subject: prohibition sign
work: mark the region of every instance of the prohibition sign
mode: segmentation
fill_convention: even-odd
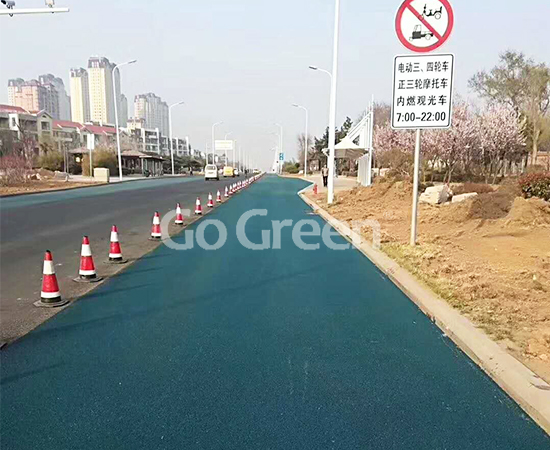
[[[397,35],[402,44],[408,49],[420,53],[426,53],[435,50],[444,44],[450,36],[454,25],[454,14],[451,6],[449,0],[405,0],[400,7],[397,13],[396,20],[396,27]]]

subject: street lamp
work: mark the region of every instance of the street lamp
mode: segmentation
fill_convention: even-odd
[[[274,125],[278,126],[280,129],[280,133],[279,137],[280,141],[280,148],[279,152],[284,154],[283,143],[283,129],[282,125],[278,124],[279,123],[274,123]],[[278,168],[279,172],[281,172],[282,166],[279,157],[278,162]]]
[[[225,162],[227,166],[228,164],[228,159],[227,148],[225,151]],[[225,140],[227,140],[228,136],[229,136],[234,133],[232,131],[227,133],[226,132],[224,139]]]
[[[322,72],[328,75],[331,79],[332,81],[332,73],[327,70],[320,68],[319,67],[310,65],[309,68],[310,69],[316,71]]]
[[[118,107],[117,109],[118,98],[116,90],[116,86],[115,75],[116,71],[121,67],[125,65],[133,64],[137,62],[137,60],[132,60],[127,62],[119,64],[115,66],[112,72],[112,80],[114,96],[115,116],[116,133],[117,141],[118,162],[119,168],[119,178],[121,182],[123,178],[122,169],[122,163],[120,143],[120,138],[118,116]]]
[[[305,155],[304,168],[304,177],[307,177],[307,161],[309,144],[308,135],[308,131],[309,113],[308,109],[302,106],[297,104],[293,104],[294,107],[301,109],[305,111],[305,142],[304,151]]]
[[[170,149],[171,159],[172,175],[175,175],[174,160],[173,150],[172,127],[172,108],[179,105],[184,104],[184,103],[185,102],[181,101],[170,105],[169,110],[169,129]]]
[[[340,0],[335,0],[335,20],[334,31],[333,54],[333,64],[332,73],[314,66],[310,66],[310,69],[326,73],[330,76],[331,82],[330,104],[329,121],[329,146],[328,167],[329,171],[328,184],[328,192],[327,203],[332,204],[334,200],[335,144],[336,137],[335,132],[336,121],[337,83],[338,59],[339,33]]]
[[[218,124],[219,125],[223,124],[223,121],[219,121],[221,122],[217,122],[212,125],[212,155],[213,157],[212,164],[215,164],[215,128]]]

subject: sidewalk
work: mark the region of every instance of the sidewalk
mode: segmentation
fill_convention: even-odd
[[[336,193],[338,192],[350,190],[359,185],[356,177],[351,177],[339,176],[334,179],[334,189]],[[306,177],[302,177],[302,179],[316,183],[318,187],[318,192],[322,193],[327,191],[327,188],[323,187],[322,176],[319,174],[315,174],[313,175],[308,175],[306,179]]]

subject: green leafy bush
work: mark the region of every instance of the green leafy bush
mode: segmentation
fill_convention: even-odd
[[[550,172],[534,172],[521,177],[518,182],[523,195],[525,198],[538,197],[550,202]]]
[[[46,169],[52,171],[59,171],[63,170],[64,158],[62,153],[58,151],[54,150],[50,150],[40,156],[38,160],[38,164],[41,168]]]
[[[96,148],[93,152],[92,159],[93,167],[109,168],[111,176],[118,173],[118,162],[116,153],[112,150],[108,149]],[[90,172],[89,155],[84,153],[82,161],[82,171],[84,176],[90,176]]]

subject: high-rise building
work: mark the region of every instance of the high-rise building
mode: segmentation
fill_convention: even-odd
[[[127,98],[124,94],[120,94],[119,99],[120,99],[119,104],[119,126],[122,127],[126,127],[128,122],[128,102]]]
[[[88,72],[82,68],[73,68],[70,72],[70,88],[71,110],[71,120],[74,122],[85,123],[90,121],[90,98]]]
[[[70,120],[70,100],[66,93],[63,80],[51,74],[40,75],[38,80],[35,79],[26,81],[20,78],[8,80],[8,100],[11,105],[18,106],[28,111],[46,111],[53,119]]]
[[[57,110],[51,115],[61,120],[71,120],[71,108],[70,99],[66,92],[64,83],[62,79],[51,74],[39,75],[39,82],[48,89],[51,93],[53,104],[53,108]]]
[[[36,112],[44,110],[54,118],[59,119],[59,102],[57,92],[52,85],[42,85],[37,79],[25,81],[20,79],[13,79],[8,81],[8,96],[10,103],[14,106],[18,106],[28,111]]]
[[[17,94],[20,90],[25,81],[21,78],[16,78],[18,79],[12,79],[8,80],[8,103],[9,105],[18,106],[16,103],[16,98]]]
[[[111,63],[106,57],[91,57],[88,62],[89,97],[90,109],[90,120],[96,122],[114,124],[115,122],[114,99],[112,77],[115,64]],[[120,78],[117,70],[115,78],[115,82],[117,86],[117,92],[120,93]]]
[[[148,93],[146,94],[136,95],[134,103],[134,115],[136,119],[145,119],[145,128],[154,129],[158,128],[161,133],[166,136],[169,134],[169,126],[168,121],[169,107],[161,98],[152,93]]]

